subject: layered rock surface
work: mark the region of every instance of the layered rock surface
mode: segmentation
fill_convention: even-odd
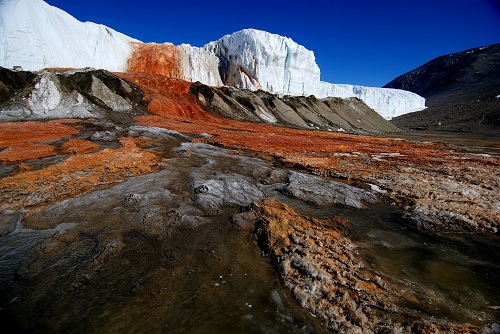
[[[8,78],[25,78],[22,74],[0,67],[0,72],[5,81],[1,81],[3,86],[12,92],[2,104],[0,115],[0,120],[15,120],[48,119],[72,117],[82,118],[87,117],[103,117],[109,113],[142,114],[146,111],[146,103],[143,99],[143,93],[134,85],[106,71],[89,69],[60,72],[46,71],[39,74],[31,74],[28,80],[17,79],[23,82],[23,86]]]
[[[6,100],[1,102],[0,119],[13,120],[51,119],[67,117],[94,117],[101,118],[105,116],[122,117],[146,113],[146,106],[150,112],[161,115],[176,115],[188,118],[204,118],[211,121],[224,122],[220,116],[240,120],[306,128],[327,129],[331,131],[382,132],[394,132],[398,130],[358,99],[348,99],[344,100],[336,98],[319,100],[314,97],[280,97],[261,91],[255,92],[228,87],[217,88],[167,77],[159,74],[139,73],[117,73],[118,76],[107,71],[90,69],[65,71],[61,70],[46,71],[39,74],[28,72],[18,72],[0,68],[0,83],[6,90]],[[177,67],[160,67],[160,70],[171,74],[180,73]],[[165,51],[165,46],[160,46],[161,50]]]
[[[206,110],[221,116],[234,119],[312,129],[323,129],[331,131],[378,132],[395,132],[400,130],[393,126],[361,100],[356,98],[332,98],[318,99],[313,96],[300,96],[296,97],[286,96],[282,97],[262,91],[253,92],[248,90],[242,90],[229,87],[215,88],[196,83],[190,87],[191,93],[196,97],[199,104]]]
[[[478,231],[498,233],[500,219],[499,206],[500,200],[497,190],[500,180],[498,169],[500,163],[498,156],[459,152],[448,145],[433,143],[423,143],[382,138],[318,131],[291,129],[259,124],[248,125],[242,122],[220,123],[207,124],[204,120],[192,120],[188,123],[170,118],[168,120],[157,116],[141,116],[136,119],[141,125],[162,127],[190,133],[205,133],[212,136],[196,140],[230,148],[248,150],[274,161],[279,165],[305,169],[316,175],[343,179],[349,182],[362,181],[370,184],[381,193],[390,198],[408,213],[409,223],[424,230],[437,232],[454,231]]]
[[[404,295],[406,291],[404,286],[388,277],[382,278],[368,268],[355,254],[356,245],[343,235],[348,223],[340,217],[319,220],[298,215],[293,209],[285,204],[272,199],[267,199],[255,204],[247,216],[255,222],[255,232],[257,241],[262,250],[272,261],[287,285],[299,301],[302,306],[323,319],[332,332],[375,333],[390,331],[403,333],[426,332],[443,333],[447,332],[464,333],[473,333],[477,331],[476,327],[469,325],[441,324],[412,319],[416,315],[413,311],[401,306],[410,299]],[[439,304],[439,300],[432,296],[426,296],[424,292],[421,298],[427,303],[435,305]]]

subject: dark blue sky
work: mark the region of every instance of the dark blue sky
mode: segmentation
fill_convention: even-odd
[[[46,0],[49,4],[63,9],[81,21],[100,23],[145,42],[171,42],[175,44],[188,43],[197,47],[243,28],[256,28],[289,37],[313,51],[321,71],[321,80],[335,83],[345,83],[369,86],[382,86],[399,75],[413,69],[438,56],[489,44],[500,43],[500,0],[420,0],[322,1],[310,0],[302,1],[290,0],[286,1],[258,0],[249,1],[203,0],[158,1],[154,0],[131,1],[127,0],[88,1]]]

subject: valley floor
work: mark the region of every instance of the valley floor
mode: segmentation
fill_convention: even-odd
[[[498,231],[500,219],[500,159],[493,149],[487,154],[452,144],[289,128],[237,121],[201,114],[188,118],[174,115],[137,116],[121,123],[110,119],[65,120],[0,123],[1,160],[0,243],[0,318],[23,332],[247,332],[383,332],[393,329],[400,332],[455,332],[472,333],[498,329],[500,292],[496,283],[500,279]]]

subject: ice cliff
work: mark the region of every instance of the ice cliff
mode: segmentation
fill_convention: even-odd
[[[113,71],[122,71],[126,69],[127,60],[132,52],[131,42],[136,40],[102,25],[79,21],[67,13],[40,0],[0,0],[0,65],[7,68],[19,66],[26,70],[38,70],[49,67],[66,67],[77,68],[90,67],[101,68]]]
[[[339,84],[333,84],[325,82],[320,82],[317,97],[336,97],[345,98],[356,97],[364,101],[368,106],[376,111],[386,119],[391,119],[400,115],[425,109],[425,98],[411,92],[397,89],[393,89],[361,86],[357,85]]]
[[[416,94],[402,90],[329,83],[320,81],[320,70],[315,60],[314,53],[290,39],[279,35],[253,29],[245,29],[204,45],[204,49],[214,54],[219,58],[222,81],[227,85],[254,90],[260,89],[280,95],[314,95],[319,98],[334,97],[348,98],[355,97],[362,99],[367,105],[378,112],[387,119],[410,112],[421,110],[425,108],[425,99]]]
[[[206,44],[204,49],[216,55],[219,59],[221,76],[224,83],[238,88],[259,89],[282,95],[309,95],[317,93],[320,77],[320,70],[315,61],[314,53],[289,38],[259,30],[245,29],[223,37],[217,41]]]
[[[261,90],[281,95],[314,95],[319,98],[330,97],[358,97],[387,119],[425,108],[425,99],[413,93],[401,90],[326,83],[320,80],[320,70],[315,60],[314,53],[287,37],[253,29],[246,29],[223,37],[200,48],[185,44],[178,46],[171,44],[143,43],[104,26],[88,22],[82,23],[60,9],[51,6],[41,0],[0,0],[0,66],[8,68],[19,66],[26,70],[38,70],[51,67],[64,68],[77,68],[92,67],[115,71],[145,72],[159,74],[194,82],[198,81],[211,86],[229,85],[244,89]]]
[[[40,70],[46,68],[81,68],[90,67],[122,72],[127,71],[136,58],[144,55],[140,50],[143,45],[156,46],[156,53],[151,54],[148,59],[161,55],[166,56],[174,70],[176,77],[190,81],[200,81],[210,85],[221,85],[218,67],[218,59],[213,55],[207,54],[203,49],[184,44],[176,47],[169,43],[162,44],[150,43],[146,44],[118,32],[105,26],[89,22],[81,22],[67,13],[40,0],[0,0],[0,66],[11,68],[15,66],[20,66],[25,70]],[[156,69],[158,74],[174,74],[161,72],[150,62],[145,64],[143,68],[149,67],[148,72]],[[140,55],[134,57],[138,50]],[[161,57],[155,62],[161,62]]]

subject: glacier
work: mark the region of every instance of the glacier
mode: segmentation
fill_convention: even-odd
[[[67,13],[40,0],[0,0],[0,56],[1,66],[8,68],[19,66],[26,70],[34,71],[50,67],[80,68],[89,67],[101,68],[113,71],[124,71],[127,67],[127,59],[131,56],[132,48],[131,42],[138,42],[138,41],[103,25],[88,22],[82,23]]]
[[[176,46],[170,43],[144,43],[105,26],[89,22],[80,22],[69,14],[40,0],[0,0],[0,66],[11,68],[19,66],[26,70],[36,71],[46,68],[81,68],[90,67],[119,72],[134,71],[166,75],[193,82],[197,81],[210,86],[228,85],[243,89],[262,90],[279,95],[306,96],[313,95],[319,98],[334,97],[346,98],[353,97],[359,98],[385,118],[389,119],[404,114],[425,109],[425,99],[416,94],[402,90],[329,83],[320,80],[321,73],[313,52],[295,42],[290,38],[254,29],[245,29],[223,37],[200,47],[183,44]]]
[[[319,98],[335,97],[346,98],[356,97],[361,99],[370,107],[388,119],[407,113],[425,109],[425,99],[414,93],[401,90],[343,84],[334,84],[320,81],[320,69],[315,60],[314,53],[295,42],[290,38],[267,32],[253,29],[244,29],[205,45],[204,49],[216,55],[220,62],[220,73],[225,84],[244,89],[256,90],[261,89],[268,92],[280,95],[304,96],[313,95]]]
[[[321,98],[330,97],[334,97],[347,98],[356,97],[364,101],[368,106],[376,111],[388,120],[401,115],[412,112],[420,111],[426,108],[425,103],[425,99],[417,94],[405,90],[384,88],[372,87],[344,84],[334,84],[321,81],[319,87],[317,96]]]
[[[221,77],[224,83],[239,88],[256,90],[260,89],[280,95],[313,95],[318,92],[320,77],[320,70],[315,60],[314,53],[295,42],[290,38],[267,32],[253,29],[245,29],[223,37],[217,41],[206,44],[203,48],[219,57]]]

